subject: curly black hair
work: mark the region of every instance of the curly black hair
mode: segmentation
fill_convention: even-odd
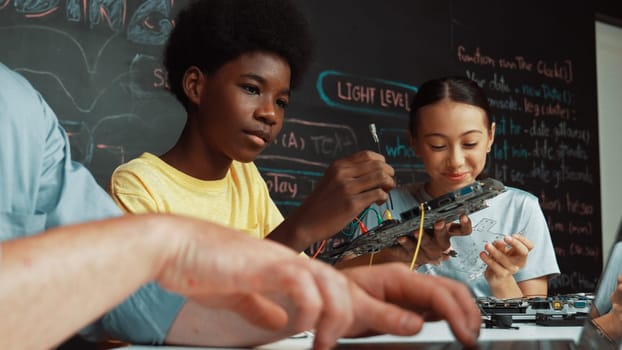
[[[264,51],[275,53],[285,59],[290,67],[292,88],[297,87],[310,61],[313,45],[307,20],[297,8],[288,0],[195,0],[178,14],[175,21],[175,26],[171,32],[164,51],[164,64],[168,72],[168,78],[171,91],[184,106],[188,109],[188,100],[183,90],[182,81],[185,71],[191,66],[197,66],[206,74],[212,74],[228,62],[246,53],[256,51]]]

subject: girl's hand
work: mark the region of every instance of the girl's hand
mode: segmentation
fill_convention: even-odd
[[[421,247],[417,258],[416,265],[430,264],[438,265],[449,258],[448,254],[451,250],[450,238],[454,236],[462,236],[469,235],[472,231],[472,225],[469,216],[462,214],[458,223],[447,223],[441,219],[434,224],[432,234],[424,234],[422,237]],[[401,251],[401,255],[406,257],[409,262],[416,248],[418,237],[418,231],[414,231],[411,237],[406,236],[398,238],[398,247],[391,249]]]
[[[433,233],[423,233],[421,239],[421,243],[415,264],[417,267],[424,264],[431,264],[438,265],[443,261],[449,260],[451,249],[450,238],[453,236],[462,236],[470,234],[472,230],[471,222],[467,215],[462,215],[458,223],[446,223],[441,219],[434,224]],[[373,263],[399,262],[410,263],[413,258],[416,249],[419,232],[417,230],[412,232],[412,236],[402,236],[397,239],[398,245],[384,249],[377,253],[373,258]],[[340,264],[339,266],[352,266],[364,264],[360,262],[351,262],[347,265]],[[367,256],[359,260],[367,263],[371,258]]]
[[[485,251],[480,253],[480,257],[488,266],[485,271],[484,275],[488,282],[495,296],[504,298],[513,297],[520,297],[522,294],[515,281],[513,275],[526,265],[528,254],[533,248],[533,243],[525,237],[519,234],[512,234],[514,235],[504,237],[503,241],[500,240],[485,244]]]

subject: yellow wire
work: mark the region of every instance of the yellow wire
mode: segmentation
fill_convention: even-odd
[[[372,266],[373,262],[373,257],[374,259],[375,252],[373,252],[370,254],[369,265],[370,266]]]
[[[385,220],[392,220],[392,214],[390,210],[388,209],[387,208],[384,212],[384,216]]]
[[[424,213],[424,204],[423,201],[420,205],[421,216],[419,228],[418,238],[416,247],[413,256],[410,266],[410,270],[414,270],[416,260],[418,255],[423,234]]]

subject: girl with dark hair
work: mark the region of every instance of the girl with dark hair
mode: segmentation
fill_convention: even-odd
[[[546,221],[536,196],[518,189],[506,186],[506,191],[487,201],[488,208],[461,217],[459,223],[447,223],[440,221],[435,223],[433,238],[423,235],[421,249],[430,262],[436,260],[437,264],[422,264],[417,271],[453,278],[468,284],[475,296],[492,296],[500,298],[547,296],[549,277],[560,273]],[[475,82],[463,77],[445,77],[428,81],[421,85],[411,105],[409,132],[412,147],[423,163],[429,179],[425,182],[411,184],[394,189],[391,193],[394,213],[401,213],[409,210],[423,202],[459,189],[476,181],[484,174],[487,156],[494,142],[495,124],[492,120],[487,98],[483,91]],[[399,247],[386,249],[380,253],[382,261],[409,261],[416,247],[416,233],[411,237],[399,237]],[[458,254],[454,258],[442,253],[450,247],[451,240],[451,248]],[[375,220],[368,218],[367,225],[376,226]]]

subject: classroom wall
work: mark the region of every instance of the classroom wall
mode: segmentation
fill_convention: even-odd
[[[622,218],[622,213],[620,200],[622,199],[622,157],[620,153],[622,147],[622,28],[602,22],[595,21],[596,43],[598,114],[599,116],[599,143],[601,178],[601,190],[603,241],[603,266],[606,261],[607,255],[615,238],[615,234]]]
[[[561,1],[525,0],[509,13],[505,4],[492,0],[469,3],[458,0],[427,1],[395,0],[384,2],[373,0],[297,0],[308,14],[320,47],[305,82],[295,96],[279,139],[257,161],[276,203],[285,214],[299,205],[330,162],[361,149],[377,149],[367,130],[368,123],[376,122],[382,142],[382,152],[396,169],[398,183],[422,180],[425,175],[406,142],[407,102],[421,81],[445,74],[465,74],[484,86],[494,103],[494,116],[497,123],[496,143],[489,162],[489,173],[508,185],[522,188],[541,198],[563,272],[552,291],[590,291],[598,277],[602,260],[600,178],[596,84],[595,39],[593,9],[587,1],[569,6]],[[69,133],[73,158],[84,163],[104,187],[113,168],[147,150],[158,155],[172,145],[185,119],[183,111],[166,89],[165,72],[159,62],[160,49],[170,29],[174,13],[188,1],[149,0],[125,2],[74,1],[58,2],[12,0],[0,4],[0,61],[24,74],[46,98]]]

